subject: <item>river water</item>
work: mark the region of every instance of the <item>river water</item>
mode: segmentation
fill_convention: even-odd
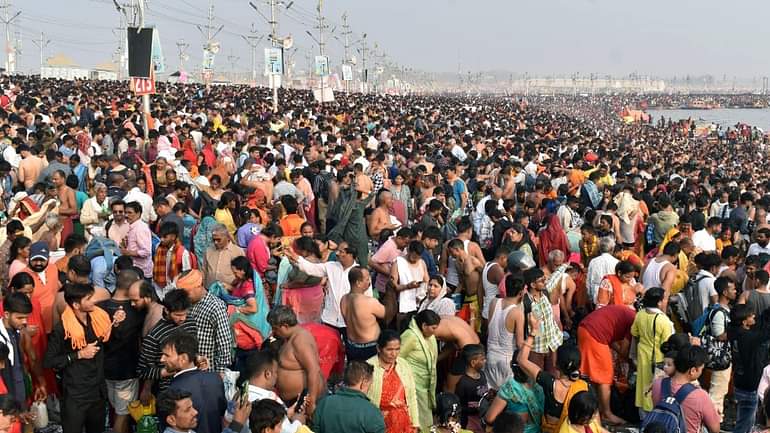
[[[738,123],[744,123],[761,128],[765,131],[770,131],[770,109],[721,109],[699,110],[670,109],[672,110],[648,110],[647,113],[651,115],[655,124],[663,115],[666,119],[670,118],[674,121],[691,118],[695,120],[698,124],[710,122],[719,124],[724,127],[733,126]]]

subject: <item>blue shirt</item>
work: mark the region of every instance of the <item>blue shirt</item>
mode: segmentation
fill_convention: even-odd
[[[453,193],[455,201],[455,206],[459,209],[461,205],[461,201],[462,193],[466,193],[466,187],[464,182],[460,179],[456,179],[453,185]]]
[[[423,251],[421,255],[422,260],[425,262],[427,269],[430,278],[439,275],[438,269],[436,265],[435,259],[431,251],[426,248]]]
[[[96,256],[91,261],[91,273],[90,278],[94,287],[99,287],[107,289],[111,294],[115,289],[115,277],[112,269],[108,270],[105,257],[103,256]]]

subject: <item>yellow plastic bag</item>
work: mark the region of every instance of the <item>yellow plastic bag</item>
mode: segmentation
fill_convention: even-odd
[[[137,422],[145,415],[155,415],[156,411],[156,404],[154,396],[151,396],[150,401],[148,405],[142,405],[141,401],[139,400],[132,401],[129,405],[128,408],[130,416]]]

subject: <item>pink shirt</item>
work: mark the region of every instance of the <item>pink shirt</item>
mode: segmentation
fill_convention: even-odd
[[[402,252],[398,248],[393,238],[391,237],[380,247],[372,257],[371,261],[379,263],[390,269],[390,266]],[[385,275],[378,273],[375,283],[375,288],[380,292],[384,292],[387,282],[390,278],[390,275]]]
[[[687,428],[687,433],[700,433],[702,425],[714,425],[719,426],[720,422],[720,418],[707,392],[699,388],[689,394],[681,405]],[[662,379],[656,379],[653,384],[652,389],[653,404],[657,404],[661,399],[661,383]],[[672,381],[672,393],[676,393],[682,385]]]
[[[270,251],[262,236],[258,235],[251,240],[247,246],[246,255],[254,269],[262,276],[264,276],[270,257]]]
[[[151,278],[153,269],[152,254],[152,236],[148,225],[140,219],[130,224],[126,238],[127,242],[127,250],[136,252],[136,256],[132,257],[133,264],[142,270],[145,278]]]

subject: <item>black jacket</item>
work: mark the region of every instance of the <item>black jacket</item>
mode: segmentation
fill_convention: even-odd
[[[192,396],[193,407],[198,411],[198,427],[194,430],[198,433],[220,433],[222,429],[222,419],[227,407],[227,402],[225,398],[223,381],[217,373],[200,371],[196,369],[182,373],[172,379],[169,387],[190,392]]]
[[[77,350],[73,349],[70,339],[65,339],[63,326],[60,321],[52,331],[48,340],[48,345],[43,364],[44,368],[51,368],[61,375],[63,387],[63,396],[65,400],[88,403],[106,399],[106,388],[104,372],[104,348],[101,341],[98,345],[100,349],[93,359],[77,359]],[[86,342],[92,343],[97,340],[89,319],[86,327]]]

